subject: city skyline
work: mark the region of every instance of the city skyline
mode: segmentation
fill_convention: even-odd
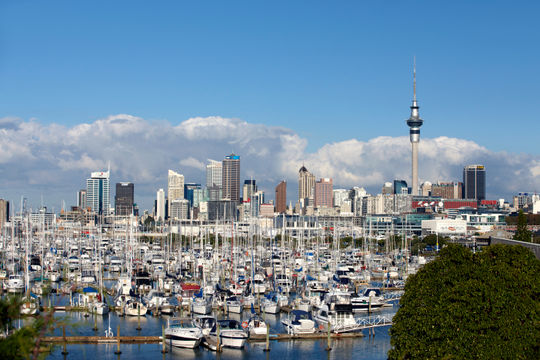
[[[540,191],[540,155],[536,147],[537,105],[540,80],[536,65],[540,54],[533,45],[540,34],[534,16],[540,5],[529,1],[517,7],[501,3],[471,4],[462,1],[444,5],[421,1],[415,7],[404,4],[313,3],[305,17],[305,5],[287,3],[288,12],[281,11],[285,3],[240,5],[216,3],[212,6],[166,2],[159,8],[137,3],[103,5],[63,3],[1,4],[3,62],[0,67],[0,196],[16,204],[22,195],[36,208],[42,201],[58,210],[64,200],[67,206],[76,203],[75,195],[91,172],[106,169],[111,162],[111,184],[128,181],[136,184],[136,201],[142,210],[151,208],[157,189],[168,187],[162,176],[169,168],[184,174],[186,181],[204,184],[204,167],[208,159],[221,159],[232,151],[242,156],[241,181],[252,178],[270,196],[279,181],[297,183],[297,171],[303,164],[318,177],[332,177],[336,188],[364,187],[374,195],[386,180],[403,179],[411,185],[410,146],[404,121],[408,116],[411,95],[411,63],[416,55],[422,117],[426,119],[419,148],[419,182],[460,181],[463,166],[479,163],[487,166],[486,197],[510,199],[514,193]],[[422,18],[422,26],[408,22],[413,15]],[[294,200],[297,189],[291,185],[287,201]],[[134,28],[129,19],[146,19]],[[157,18],[143,17],[150,12]]]

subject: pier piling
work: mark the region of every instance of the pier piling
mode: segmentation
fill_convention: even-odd
[[[120,355],[121,354],[120,345],[120,325],[118,325],[117,328],[117,350],[115,352],[116,355]]]

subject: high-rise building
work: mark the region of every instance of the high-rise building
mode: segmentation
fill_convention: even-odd
[[[278,213],[285,213],[287,209],[286,202],[286,190],[287,184],[285,180],[284,180],[279,183],[275,189],[275,211]]]
[[[445,199],[461,199],[463,191],[463,184],[460,182],[438,182],[437,184],[433,184],[431,188],[431,196],[438,197]]]
[[[217,186],[211,186],[206,188],[206,201],[220,201],[222,198],[222,188],[216,185]]]
[[[215,186],[222,187],[222,163],[214,160],[209,160],[210,162],[211,163],[206,165],[206,187],[209,188]]]
[[[222,193],[223,199],[232,201],[238,203],[240,200],[240,156],[233,154],[226,156],[222,163],[222,179],[223,189]]]
[[[133,214],[134,204],[134,184],[129,182],[123,182],[119,183],[116,183],[115,206],[115,214],[121,216],[127,216]]]
[[[418,146],[420,139],[420,127],[422,126],[423,122],[419,115],[419,107],[417,103],[416,96],[416,67],[414,63],[413,78],[413,99],[411,108],[411,113],[410,117],[406,122],[410,129],[410,140],[412,148],[412,187],[411,191],[412,195],[418,195]]]
[[[169,217],[170,219],[179,220],[188,219],[189,217],[189,201],[186,199],[174,199],[170,205],[171,212],[169,213]]]
[[[381,192],[384,196],[385,195],[393,194],[393,184],[390,182],[385,182],[382,188]]]
[[[330,208],[333,207],[333,183],[331,178],[322,178],[315,183],[314,202],[314,207],[326,207]]]
[[[105,172],[91,172],[91,178],[87,179],[87,206],[91,208],[91,212],[92,211],[96,213],[105,215],[109,213],[110,207],[110,172],[109,171]]]
[[[160,189],[157,191],[156,198],[156,212],[155,217],[156,215],[156,221],[162,221],[162,222],[166,220],[166,216],[165,212],[166,206],[165,193],[164,189]]]
[[[408,194],[408,190],[407,183],[405,180],[397,180],[397,179],[393,181],[393,194]]]
[[[5,223],[5,222],[9,221],[9,217],[10,205],[8,200],[0,199],[0,231]]]
[[[77,207],[82,210],[86,210],[87,206],[87,193],[86,189],[82,189],[77,192]]]
[[[341,207],[341,206],[344,202],[350,198],[350,191],[345,189],[334,189],[333,192],[333,206],[337,207]]]
[[[244,202],[249,201],[250,201],[251,197],[257,190],[256,180],[251,179],[249,180],[245,180],[244,182],[243,189],[243,193],[242,197]]]
[[[188,200],[191,207],[198,207],[200,202],[203,201],[203,191],[201,185],[202,184],[190,183],[186,183],[184,186],[184,197]]]
[[[312,198],[314,193],[315,180],[315,176],[307,170],[305,166],[302,166],[299,171],[298,189],[299,201],[303,201],[306,205],[306,199]]]
[[[171,213],[171,205],[173,200],[184,199],[184,176],[172,170],[168,170],[168,188],[167,192],[168,198],[168,210],[169,216]]]
[[[474,199],[478,201],[485,200],[486,198],[486,173],[484,165],[469,165],[464,167],[463,174],[463,194],[465,199]]]

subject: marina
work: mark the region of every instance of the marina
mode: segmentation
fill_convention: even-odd
[[[3,296],[18,294],[26,299],[20,313],[30,315],[23,323],[32,321],[32,316],[52,316],[57,325],[54,331],[40,338],[41,344],[53,344],[69,353],[72,346],[106,346],[96,351],[107,351],[108,346],[116,347],[116,351],[125,346],[162,346],[161,351],[203,347],[211,353],[224,351],[229,348],[248,353],[258,346],[268,349],[299,341],[325,343],[329,350],[332,343],[344,341],[362,342],[364,337],[375,338],[375,329],[382,328],[388,341],[387,330],[397,309],[404,279],[426,261],[422,258],[414,257],[397,247],[386,253],[373,252],[376,238],[369,238],[355,246],[340,247],[341,239],[350,233],[342,229],[331,242],[324,240],[324,230],[306,232],[302,236],[283,227],[273,236],[256,224],[225,223],[192,227],[190,236],[179,236],[172,231],[159,238],[150,239],[140,236],[135,225],[120,235],[96,228],[68,234],[56,228],[33,224],[28,219],[10,232],[5,230],[2,245],[2,266],[5,270],[2,286]]]

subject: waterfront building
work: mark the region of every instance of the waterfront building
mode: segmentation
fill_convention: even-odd
[[[287,208],[286,203],[286,192],[287,184],[285,180],[283,180],[276,186],[275,191],[275,199],[276,207],[275,211],[280,214],[286,212]]]
[[[133,214],[134,204],[134,184],[130,182],[122,182],[116,183],[115,204],[115,214],[121,216],[127,216]]]
[[[238,203],[240,200],[240,156],[233,154],[229,154],[231,155],[226,156],[222,163],[222,185],[223,190],[222,195],[224,200],[229,200]]]
[[[463,198],[468,199],[473,199],[479,202],[486,199],[486,173],[484,165],[466,165],[463,170]]]
[[[315,176],[307,170],[306,166],[302,166],[299,171],[298,186],[298,191],[299,201],[305,208],[309,203],[309,198],[313,198],[314,192],[315,180]]]
[[[416,67],[414,62],[413,75],[413,99],[411,107],[410,106],[411,112],[410,118],[406,122],[410,129],[410,140],[412,148],[412,176],[411,195],[418,195],[418,147],[420,139],[420,128],[423,124],[423,120],[419,117],[419,107],[417,103],[416,94]]]
[[[260,207],[260,217],[273,218],[274,216],[274,204],[270,203],[266,204],[261,204]]]
[[[166,220],[166,216],[165,212],[166,208],[165,192],[164,189],[160,189],[157,191],[156,198],[156,214],[155,212],[156,221],[160,221],[162,222]]]
[[[333,207],[333,182],[331,178],[322,178],[315,183],[314,202],[314,207],[329,207],[329,208]]]
[[[168,170],[168,188],[167,192],[168,198],[168,210],[169,216],[171,213],[171,205],[173,200],[177,200],[184,199],[184,177],[183,175],[172,170]]]
[[[87,205],[91,210],[97,214],[108,215],[110,208],[110,171],[102,172],[91,172],[91,178],[87,179],[86,186],[87,184],[86,194],[87,192]]]

